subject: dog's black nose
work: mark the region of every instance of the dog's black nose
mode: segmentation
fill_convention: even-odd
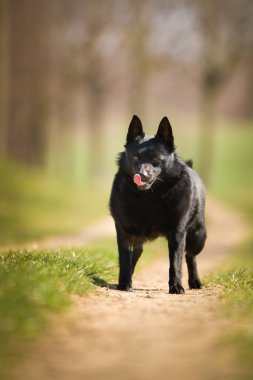
[[[139,173],[141,177],[141,179],[144,183],[145,182],[148,180],[148,174],[145,172],[141,172]]]
[[[148,179],[148,177],[146,175],[142,174],[141,173],[141,177],[142,181],[147,181]]]

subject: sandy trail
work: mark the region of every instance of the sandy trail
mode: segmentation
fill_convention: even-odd
[[[96,293],[86,298],[73,296],[74,305],[69,313],[37,343],[31,349],[17,375],[17,379],[36,380],[73,380],[78,379],[121,380],[178,379],[206,380],[217,379],[231,379],[237,371],[232,356],[224,347],[217,347],[217,342],[223,331],[228,328],[226,319],[217,317],[219,289],[188,290],[185,267],[184,283],[186,290],[186,295],[169,295],[167,286],[168,274],[168,260],[165,254],[163,259],[158,260],[143,271],[136,274],[133,281],[134,291],[130,293],[120,292],[112,289],[98,288]],[[199,257],[199,268],[201,277],[219,265],[232,248],[244,238],[247,230],[245,226],[238,216],[217,203],[208,203],[208,240],[205,250]]]

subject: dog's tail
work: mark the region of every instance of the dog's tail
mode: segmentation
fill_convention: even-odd
[[[188,160],[184,162],[187,163],[185,164],[191,168],[193,168],[193,161],[192,160]]]

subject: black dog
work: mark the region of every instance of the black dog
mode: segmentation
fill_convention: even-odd
[[[206,235],[204,212],[205,204],[205,192],[203,183],[197,174],[191,167],[191,161],[187,164],[181,160],[175,151],[172,129],[168,119],[164,117],[160,123],[157,133],[154,137],[146,137],[143,132],[142,123],[138,117],[134,116],[130,124],[124,152],[120,153],[118,163],[119,169],[114,179],[110,201],[110,209],[116,225],[120,269],[118,289],[128,291],[132,286],[132,276],[137,262],[143,250],[143,243],[163,235],[168,239],[170,264],[169,273],[169,293],[185,293],[182,284],[182,261],[185,250],[189,276],[189,287],[195,289],[202,288],[197,269],[196,256],[204,247]]]

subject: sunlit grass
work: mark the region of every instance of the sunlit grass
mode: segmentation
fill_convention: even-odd
[[[253,232],[248,241],[235,249],[233,257],[229,259],[228,263],[218,271],[207,277],[205,283],[209,286],[220,286],[223,288],[222,297],[222,311],[229,318],[232,327],[228,336],[225,337],[226,343],[235,349],[238,355],[238,365],[241,369],[242,377],[246,379],[252,378],[253,370],[253,364],[252,360],[253,354],[253,253]],[[216,148],[213,163],[211,180],[209,189],[211,193],[229,206],[242,213],[248,221],[253,230],[253,156],[252,144],[253,138],[253,131],[252,127],[237,126],[237,128],[224,128],[219,130],[216,137]]]
[[[97,246],[88,250],[82,249],[43,251],[17,251],[0,254],[0,370],[0,374],[6,372],[14,359],[22,356],[22,346],[25,341],[35,338],[44,330],[50,320],[50,315],[63,311],[70,303],[70,294],[76,294],[83,296],[94,289],[94,285],[116,280],[116,258],[115,251]]]
[[[237,378],[250,379],[253,373],[253,363],[252,361],[253,351],[253,268],[253,238],[240,247],[236,248],[233,257],[218,271],[206,277],[205,281],[205,285],[210,287],[219,286],[223,289],[221,297],[221,313],[225,315],[231,322],[231,328],[227,334],[222,337],[223,341],[227,346],[232,347],[235,351],[239,367],[241,370],[242,377],[240,376]]]
[[[39,239],[46,236],[52,236],[72,233],[78,231],[86,224],[91,221],[108,213],[108,202],[109,192],[107,188],[103,186],[94,186],[86,184],[82,184],[76,185],[65,179],[50,177],[43,172],[38,170],[26,168],[6,161],[0,161],[0,169],[1,173],[0,180],[0,246],[5,244],[30,240]]]
[[[9,374],[9,368],[21,358],[26,343],[41,335],[51,320],[50,316],[55,315],[60,315],[71,303],[70,295],[75,294],[83,296],[96,289],[95,285],[104,285],[117,282],[118,260],[117,248],[115,239],[107,239],[96,243],[85,249],[68,249],[32,251],[13,251],[0,254],[0,375]],[[141,269],[147,265],[163,251],[166,256],[166,243],[159,239],[155,244],[147,245],[137,269]]]
[[[214,154],[212,173],[210,188],[213,194],[217,196],[226,203],[244,213],[245,216],[253,223],[253,166],[253,152],[252,148],[253,136],[253,128],[247,127],[239,126],[236,128],[221,129],[217,131],[215,155]]]

